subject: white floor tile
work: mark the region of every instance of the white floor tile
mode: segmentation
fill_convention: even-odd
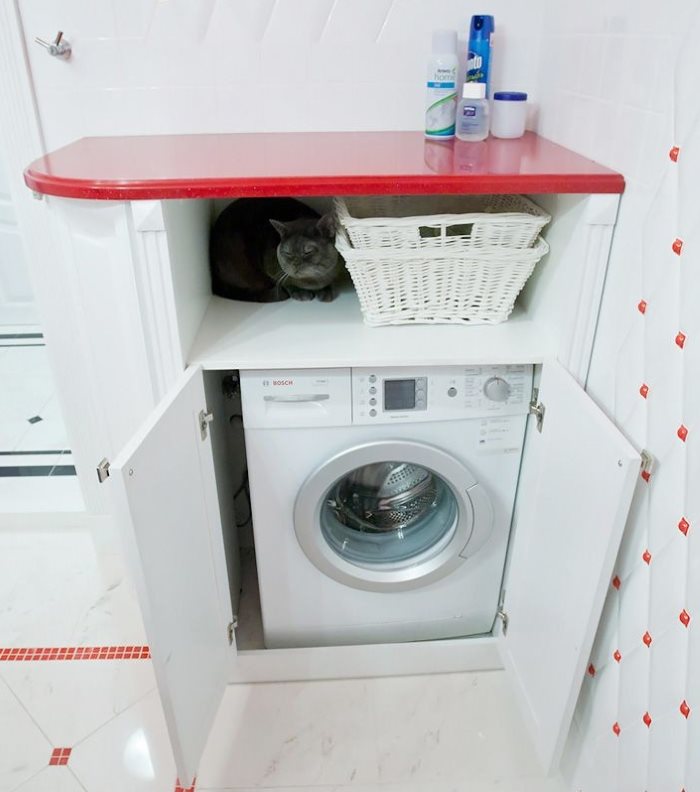
[[[82,512],[85,507],[77,476],[20,476],[4,478],[0,476],[0,512],[5,514],[32,512]]]
[[[176,773],[160,703],[157,694],[153,692],[116,717],[74,748],[70,758],[71,768],[84,787],[91,792],[169,792],[174,788]]]
[[[86,792],[85,788],[82,786],[68,766],[49,766],[34,776],[28,781],[19,787],[15,792]]]
[[[361,784],[303,787],[258,786],[254,787],[203,787],[198,783],[196,787],[197,792],[305,792],[366,792],[567,792],[561,781],[555,778],[545,779],[539,778],[523,778],[503,781],[493,780],[472,780],[466,774],[462,780],[453,782],[432,781],[418,784],[414,783],[388,784],[384,783],[367,785]]]
[[[142,660],[123,661],[109,661],[20,662],[6,663],[0,670],[0,675],[54,746],[72,747],[140,699],[156,687],[151,661]]]
[[[504,673],[498,672],[384,679],[294,683],[228,687],[197,776],[199,789],[314,787],[328,785],[338,789],[369,790],[395,785],[397,790],[508,790],[564,790],[557,779],[545,782],[515,708]]]
[[[520,719],[505,672],[486,672],[372,680],[371,696],[380,781],[390,782],[459,782],[467,772],[469,779],[505,780],[540,774],[540,769],[528,736]]]
[[[105,521],[76,515],[74,530],[51,528],[51,516],[46,517],[46,527],[28,528],[22,531],[0,530],[0,559],[12,559],[11,563],[2,563],[0,578],[0,644],[4,646],[110,645],[146,643],[141,617],[133,588],[125,575],[120,555],[104,549],[103,534],[112,532]]]
[[[47,765],[53,748],[7,686],[0,679],[0,737],[2,748],[0,752],[0,792],[9,792],[16,789],[19,785],[33,776]]]

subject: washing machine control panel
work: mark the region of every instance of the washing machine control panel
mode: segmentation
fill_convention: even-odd
[[[444,420],[461,418],[499,416],[524,414],[528,412],[532,388],[532,365],[487,365],[463,367],[387,368],[352,368],[352,421],[361,424]]]

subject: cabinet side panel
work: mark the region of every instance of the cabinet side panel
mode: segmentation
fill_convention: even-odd
[[[211,296],[208,250],[211,219],[211,203],[208,199],[163,201],[162,205],[170,257],[172,280],[176,306],[178,330],[183,358],[181,362],[184,369],[193,342],[208,306]]]

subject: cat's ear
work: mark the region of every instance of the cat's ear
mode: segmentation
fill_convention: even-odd
[[[334,240],[336,232],[336,222],[333,213],[327,213],[318,220],[316,224],[316,229],[321,236],[330,240]]]
[[[270,218],[270,223],[272,226],[278,233],[281,239],[285,239],[288,235],[289,231],[285,224],[279,221]]]

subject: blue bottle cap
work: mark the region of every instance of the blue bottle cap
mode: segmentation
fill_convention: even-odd
[[[503,91],[501,92],[495,92],[493,96],[493,100],[510,101],[527,101],[527,93],[521,92],[507,92]]]
[[[490,35],[494,32],[495,27],[494,18],[492,15],[475,15],[471,17],[470,34],[470,40],[489,39]]]

